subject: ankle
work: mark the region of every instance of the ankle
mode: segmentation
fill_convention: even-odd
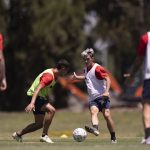
[[[98,130],[99,130],[98,127],[98,125],[93,125],[93,127],[97,129]]]
[[[111,133],[111,140],[116,140],[115,132],[111,132],[110,135]]]
[[[42,133],[42,137],[46,136],[48,134]]]
[[[16,132],[17,136],[21,137],[23,135],[20,133]]]

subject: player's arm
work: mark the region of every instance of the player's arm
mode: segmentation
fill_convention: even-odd
[[[145,55],[146,51],[146,49],[148,41],[148,36],[147,34],[143,34],[145,35],[141,36],[139,45],[137,51],[137,55],[135,60],[131,68],[128,73],[124,74],[123,76],[127,78],[125,82],[126,85],[130,85],[130,84],[133,80],[134,75],[136,74],[140,67],[141,67],[144,60]]]
[[[83,80],[85,79],[85,76],[83,75],[77,75],[74,71],[73,77],[74,79]]]
[[[95,74],[97,78],[97,79],[102,80],[106,80],[106,88],[103,94],[101,95],[104,97],[109,97],[109,92],[111,81],[107,72],[105,68],[101,66],[97,66],[95,70]]]
[[[144,56],[137,56],[133,64],[133,65],[129,71],[129,73],[124,74],[124,77],[129,77],[133,78],[137,71],[139,70],[140,66],[142,66],[143,60],[144,60]]]
[[[3,39],[1,33],[0,36],[0,89],[1,91],[6,90],[7,86],[6,78],[5,71],[5,61],[3,53]]]
[[[0,90],[2,91],[6,90],[7,86],[6,78],[5,71],[5,60],[3,55],[1,51],[0,54],[0,67],[1,71],[0,69],[1,74],[0,85]]]
[[[35,91],[33,95],[30,103],[25,109],[26,112],[31,112],[33,110],[34,112],[35,108],[35,102],[38,95],[40,91],[43,87],[42,84],[39,84]]]
[[[111,83],[111,81],[109,77],[110,76],[106,76],[104,79],[106,80],[106,88],[105,92],[101,95],[104,96],[109,97],[109,91]]]
[[[25,108],[26,112],[29,112],[35,109],[34,107],[36,99],[39,94],[39,93],[41,90],[42,89],[48,85],[50,85],[54,79],[53,80],[53,76],[49,73],[45,73],[41,76],[40,81],[40,82],[33,95],[30,103],[26,108],[26,110]]]

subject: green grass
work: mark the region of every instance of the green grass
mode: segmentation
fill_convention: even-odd
[[[100,113],[100,117],[99,115],[100,121],[100,125],[101,133],[99,137],[96,137],[88,133],[87,139],[83,142],[77,142],[73,140],[72,136],[72,132],[75,128],[80,127],[84,127],[85,124],[90,124],[90,115],[88,110],[80,113],[75,113],[68,111],[57,111],[49,131],[49,134],[55,143],[53,144],[40,143],[39,140],[42,130],[37,131],[33,133],[25,135],[23,138],[24,139],[23,143],[18,143],[12,139],[11,135],[15,131],[22,128],[29,123],[32,122],[33,117],[32,114],[27,114],[23,112],[19,113],[0,113],[0,120],[1,124],[0,129],[0,150],[28,150],[30,149],[35,150],[45,150],[49,149],[58,150],[73,150],[78,149],[78,150],[82,149],[91,150],[91,149],[98,150],[102,149],[105,150],[111,149],[112,150],[119,150],[117,149],[126,150],[124,149],[133,150],[141,150],[149,149],[149,145],[143,145],[139,144],[140,141],[143,135],[143,127],[141,119],[141,110],[131,110],[125,111],[127,110],[112,110],[112,116],[114,120],[118,141],[118,143],[114,145],[110,144],[110,138],[109,133],[107,129],[105,121]],[[59,137],[63,134],[67,134],[68,138],[63,138]]]

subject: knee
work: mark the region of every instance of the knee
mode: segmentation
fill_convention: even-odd
[[[148,113],[144,114],[143,115],[144,120],[150,120],[150,114],[146,114]]]
[[[105,119],[109,119],[111,117],[110,112],[104,112],[103,114]]]
[[[49,107],[48,109],[48,113],[53,114],[54,115],[56,111],[54,107]]]
[[[93,109],[91,111],[91,115],[97,115],[98,114],[97,110]]]

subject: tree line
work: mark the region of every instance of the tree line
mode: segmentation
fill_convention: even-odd
[[[0,0],[0,31],[4,37],[4,51],[6,62],[6,72],[8,85],[8,89],[4,92],[0,94],[0,110],[22,110],[26,103],[26,92],[35,77],[42,71],[47,68],[55,66],[55,65],[60,58],[66,58],[71,64],[71,73],[75,70],[81,70],[83,66],[83,63],[80,57],[80,53],[87,47],[93,47],[96,52],[96,60],[99,62],[104,63],[105,66],[116,78],[121,85],[124,79],[123,79],[122,75],[130,66],[135,56],[139,38],[139,35],[149,30],[150,24],[149,14],[150,14],[150,0],[121,0],[123,1],[115,0],[36,0]],[[54,93],[56,97],[56,107],[65,107],[66,105],[67,97],[66,99],[67,92],[59,86],[56,86]],[[107,50],[107,65],[102,60],[103,56]],[[60,98],[62,102],[57,102]],[[61,98],[57,96],[62,94]],[[61,94],[55,94],[59,92]]]

